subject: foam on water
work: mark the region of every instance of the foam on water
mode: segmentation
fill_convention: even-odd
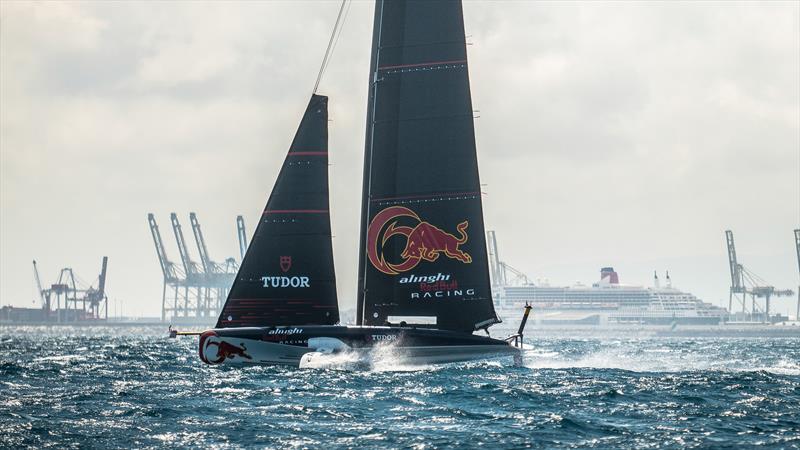
[[[352,367],[351,355],[335,355],[333,363],[318,369],[260,366],[207,366],[196,358],[196,339],[166,339],[162,329],[0,327],[0,448],[39,447],[159,448],[169,447],[366,448],[515,448],[532,447],[663,448],[753,446],[795,447],[800,445],[800,337],[763,339],[619,338],[529,340],[522,368],[504,360],[417,367],[405,366],[400,355],[387,345],[364,367]]]
[[[406,360],[393,342],[385,342],[377,345],[368,351],[351,349],[332,353],[322,353],[314,352],[301,360],[300,367],[305,369],[362,370],[380,372],[395,372],[429,370],[435,366],[412,364]]]
[[[644,339],[598,341],[598,345],[588,346],[585,351],[577,351],[573,346],[561,352],[553,350],[553,346],[545,345],[528,349],[522,354],[525,367],[540,369],[588,368],[603,369],[614,369],[638,372],[664,372],[668,373],[690,371],[762,371],[787,375],[800,375],[800,361],[778,354],[753,354],[748,348],[747,340],[740,339],[743,349],[738,351],[734,346],[732,353],[721,354],[718,350],[719,342],[715,340],[681,340],[652,338]]]

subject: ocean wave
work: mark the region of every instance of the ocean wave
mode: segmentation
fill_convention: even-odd
[[[353,355],[340,354],[323,367],[309,369],[263,366],[232,367],[203,365],[196,357],[195,339],[169,340],[152,330],[137,334],[88,332],[67,327],[38,335],[29,328],[18,334],[7,326],[0,335],[6,349],[0,357],[0,421],[4,425],[0,447],[207,447],[454,448],[589,447],[606,448],[756,446],[790,447],[800,445],[800,339],[733,340],[723,339],[529,339],[520,368],[509,359],[428,366],[406,366],[394,348],[387,347],[365,366],[354,366]]]

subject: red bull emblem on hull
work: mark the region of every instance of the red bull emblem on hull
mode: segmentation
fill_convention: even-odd
[[[414,211],[402,206],[393,206],[380,211],[373,219],[368,228],[367,244],[369,260],[376,269],[388,275],[395,275],[412,269],[418,265],[421,260],[434,262],[443,254],[447,257],[468,264],[472,262],[472,257],[460,249],[461,245],[467,242],[468,238],[467,231],[468,221],[464,221],[458,224],[456,228],[460,236],[449,233],[421,219]],[[400,256],[403,262],[395,263],[385,260],[381,251],[388,239],[397,235],[406,236],[406,245]],[[396,225],[400,217],[407,217],[419,223],[413,227]]]
[[[217,364],[221,363],[227,359],[233,359],[237,356],[244,359],[252,360],[252,356],[248,354],[244,342],[238,346],[225,341],[218,338],[217,334],[212,331],[207,331],[200,336],[200,358],[205,362],[211,364]],[[214,356],[212,347],[216,347],[216,353]]]

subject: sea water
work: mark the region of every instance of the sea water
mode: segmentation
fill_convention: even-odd
[[[662,448],[750,446],[800,447],[800,337],[764,338],[554,337],[529,339],[523,367],[506,360],[418,367],[406,366],[392,360],[390,349],[369,366],[345,364],[318,369],[279,367],[227,367],[203,365],[197,357],[196,338],[168,339],[163,328],[0,327],[0,447],[40,447],[139,448],[153,447],[384,448],[522,448],[527,447]]]

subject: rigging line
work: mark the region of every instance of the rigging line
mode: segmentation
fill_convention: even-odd
[[[347,2],[347,7],[345,10],[335,37],[333,44],[330,51],[330,55],[325,64],[323,70],[323,77],[325,73],[334,53],[346,22],[352,2],[352,1]]]
[[[343,29],[347,19],[352,2],[348,2],[344,0],[347,4],[347,8],[345,9],[337,29],[335,31],[335,37],[333,41],[333,44],[330,48],[329,55],[324,62],[322,69],[322,73],[320,77],[324,77],[325,73],[334,53],[336,48]]]
[[[320,69],[314,86],[313,93],[316,94],[318,87],[324,72],[324,70],[330,55],[332,46],[334,42],[334,39],[337,33],[344,8],[347,0],[342,0],[334,27],[332,31]]]

